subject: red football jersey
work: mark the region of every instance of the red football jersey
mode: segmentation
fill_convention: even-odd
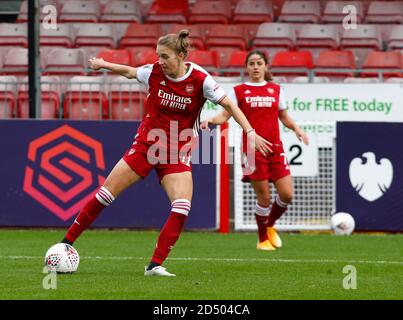
[[[279,143],[280,141],[279,123],[278,112],[286,109],[286,106],[281,87],[274,83],[265,81],[261,83],[255,83],[247,82],[243,84],[235,86],[229,96],[238,106],[245,115],[251,125],[256,131],[256,133],[271,143]],[[244,146],[246,146],[246,135],[243,133]]]
[[[178,151],[194,137],[198,135],[200,120],[200,115],[206,99],[218,104],[226,95],[224,91],[206,71],[202,67],[190,62],[186,62],[188,69],[185,75],[179,78],[172,78],[164,74],[161,67],[158,63],[143,66],[138,69],[137,74],[137,80],[149,87],[149,94],[147,100],[147,114],[138,131],[137,138],[150,144],[154,144],[156,140],[154,136],[159,136],[163,131],[168,141],[159,140],[160,145],[166,145],[170,148],[177,148]]]

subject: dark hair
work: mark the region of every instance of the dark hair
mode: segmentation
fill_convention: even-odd
[[[268,60],[264,52],[258,50],[254,50],[254,51],[249,52],[246,58],[245,63],[246,67],[248,64],[249,58],[253,55],[257,55],[261,57],[264,61],[267,66],[269,64],[268,61]],[[268,72],[265,72],[264,79],[267,81],[272,81],[273,79],[273,77],[270,71],[266,71]]]
[[[188,54],[190,43],[188,39],[187,38],[189,35],[189,30],[184,29],[179,32],[179,34],[168,34],[164,36],[160,37],[157,43],[159,45],[163,45],[169,48],[175,52],[176,54],[183,53],[185,57],[186,58]]]

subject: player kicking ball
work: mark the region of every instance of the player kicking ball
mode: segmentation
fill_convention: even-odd
[[[90,66],[93,70],[106,69],[130,79],[136,79],[149,88],[149,94],[147,99],[148,113],[139,128],[132,145],[111,171],[105,182],[94,197],[84,206],[68,230],[62,242],[72,245],[84,230],[90,226],[104,208],[112,204],[121,192],[145,177],[154,169],[171,203],[170,214],[158,237],[156,247],[150,261],[144,272],[144,276],[175,276],[162,266],[179,237],[191,208],[193,185],[190,158],[190,149],[184,154],[178,151],[185,150],[195,136],[188,135],[186,139],[178,139],[178,136],[169,136],[173,125],[180,136],[183,132],[197,133],[200,122],[199,116],[206,99],[222,106],[243,128],[250,144],[264,155],[271,151],[269,142],[257,135],[242,112],[232,103],[223,90],[203,68],[191,62],[185,62],[189,50],[188,31],[184,30],[177,34],[168,34],[158,39],[156,52],[158,56],[158,62],[137,68],[107,62],[102,59],[93,58],[89,60]],[[164,159],[156,158],[154,145],[156,141],[148,137],[160,133],[168,139],[158,147],[168,152],[160,152],[168,156]]]
[[[308,137],[287,113],[283,91],[279,85],[270,82],[271,76],[268,72],[268,62],[266,56],[261,51],[253,51],[248,54],[245,63],[249,78],[248,82],[235,86],[229,95],[230,99],[236,103],[259,135],[272,143],[272,152],[266,155],[259,153],[255,153],[255,162],[252,166],[248,160],[247,153],[246,135],[243,133],[242,156],[242,165],[244,172],[242,181],[251,183],[257,198],[255,216],[258,228],[258,238],[257,249],[270,251],[282,247],[282,242],[274,226],[275,222],[284,214],[292,200],[293,195],[292,180],[289,167],[280,138],[278,119],[287,127],[294,131],[299,140],[308,145]],[[232,115],[225,110],[217,116],[203,122],[200,128],[207,129],[209,123],[217,125],[222,124],[228,120]],[[270,210],[270,193],[269,182],[273,182],[278,194]]]

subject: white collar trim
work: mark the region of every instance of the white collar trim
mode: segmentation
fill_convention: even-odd
[[[255,86],[265,86],[267,83],[267,81],[264,81],[262,82],[257,83],[253,82],[245,82],[246,85]]]
[[[168,79],[174,82],[179,82],[185,80],[191,73],[193,69],[193,64],[190,62],[185,62],[185,64],[189,64],[189,68],[187,72],[181,77],[177,78],[173,78],[167,75],[165,75]]]

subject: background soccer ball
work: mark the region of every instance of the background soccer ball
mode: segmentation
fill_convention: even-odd
[[[338,212],[340,213],[335,213],[331,218],[331,227],[335,234],[338,235],[350,235],[354,230],[355,226],[355,222],[353,217],[348,213],[342,212]]]
[[[62,243],[59,243],[52,246],[47,252],[45,256],[45,266],[47,267],[48,271],[62,273],[72,273],[76,271],[78,267],[79,263],[79,255],[76,249],[70,245]]]

